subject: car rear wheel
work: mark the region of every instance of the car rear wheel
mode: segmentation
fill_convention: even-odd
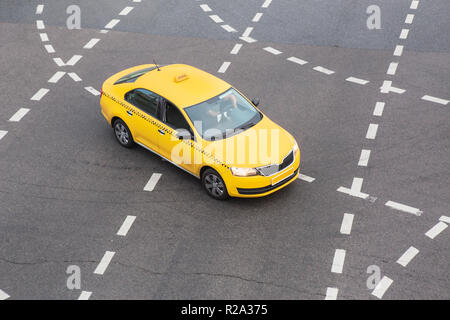
[[[124,147],[129,148],[133,147],[134,143],[134,141],[130,131],[125,122],[120,119],[116,119],[113,125],[115,136],[118,142]]]
[[[224,200],[228,198],[228,194],[225,183],[221,177],[219,173],[212,169],[206,169],[202,176],[202,184],[207,194],[215,199],[220,200]]]

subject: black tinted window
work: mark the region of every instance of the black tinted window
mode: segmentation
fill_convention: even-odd
[[[132,104],[138,108],[152,116],[156,117],[158,109],[159,98],[156,94],[144,89],[136,89],[126,94],[125,100]]]
[[[178,108],[168,102],[166,102],[166,123],[175,129],[183,129],[190,130],[190,127],[184,117],[178,109]]]

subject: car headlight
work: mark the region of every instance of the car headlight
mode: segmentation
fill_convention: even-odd
[[[257,169],[253,168],[241,168],[231,167],[230,169],[233,175],[236,176],[240,176],[242,177],[259,175],[259,171]]]
[[[297,143],[296,141],[293,147],[293,152],[296,153],[299,148]]]

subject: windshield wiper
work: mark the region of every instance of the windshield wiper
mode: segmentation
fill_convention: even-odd
[[[248,122],[248,123],[239,127],[239,129],[240,129],[244,130],[249,128],[255,125],[256,124],[252,122]]]

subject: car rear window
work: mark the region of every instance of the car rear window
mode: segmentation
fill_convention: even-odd
[[[152,67],[139,70],[124,76],[117,80],[114,84],[128,83],[132,83],[136,81],[136,79],[145,74],[157,68],[156,67],[156,66]]]

